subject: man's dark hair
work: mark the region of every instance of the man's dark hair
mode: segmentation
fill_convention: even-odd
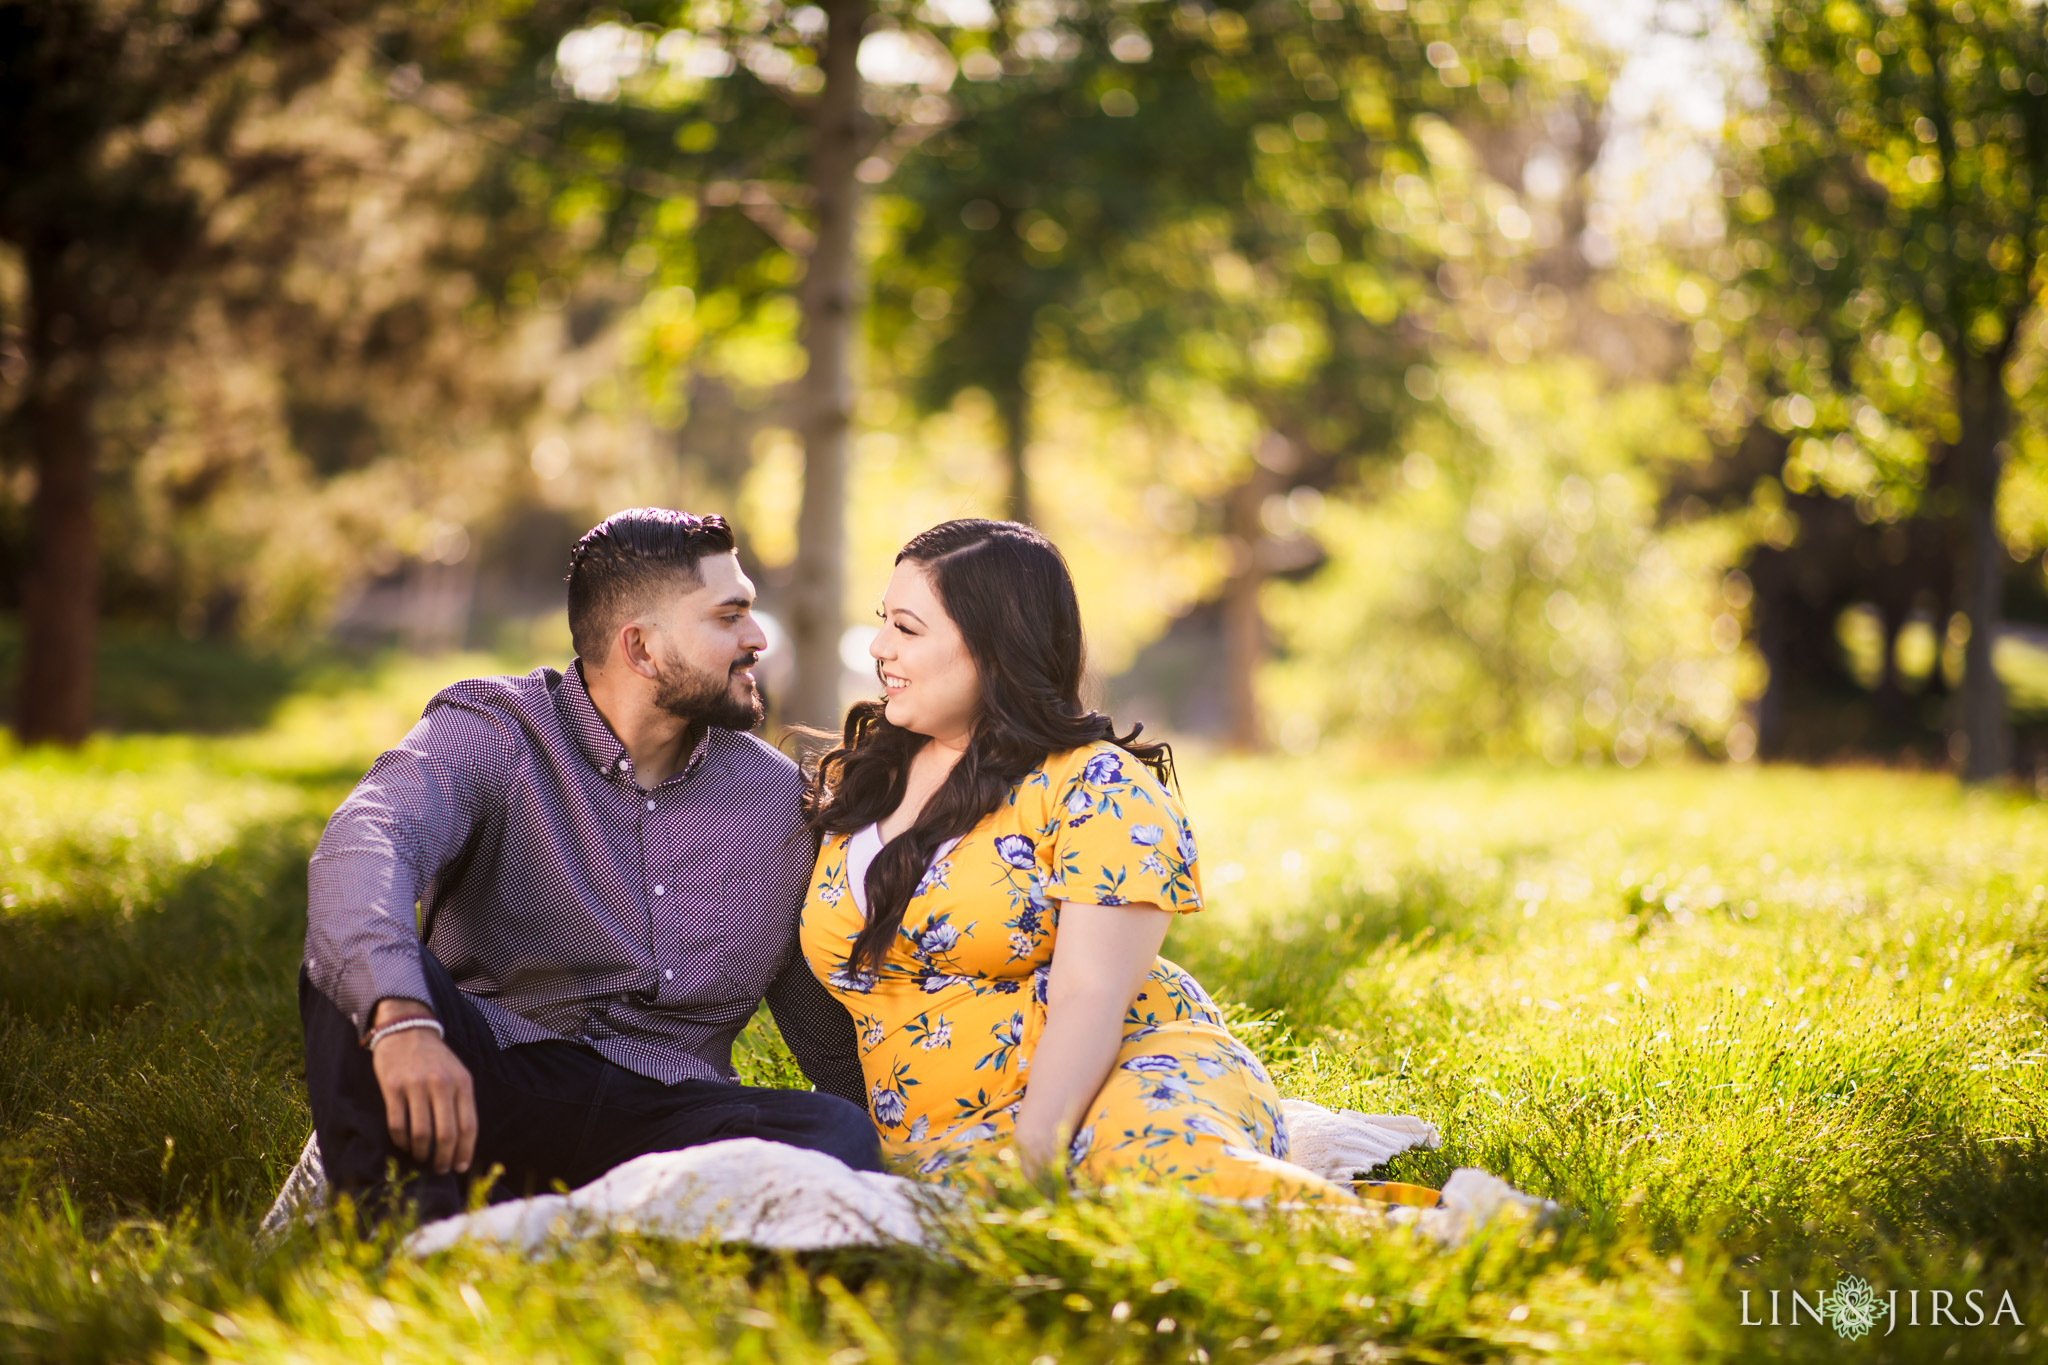
[[[603,666],[614,635],[629,616],[645,607],[654,591],[672,587],[679,576],[694,585],[703,583],[699,562],[704,556],[733,552],[736,541],[721,515],[699,516],[666,508],[644,507],[615,512],[586,533],[573,548],[568,576],[568,615],[575,651],[589,664]]]

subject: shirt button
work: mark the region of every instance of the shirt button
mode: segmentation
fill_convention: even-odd
[[[651,799],[645,801],[646,809],[651,811],[655,809],[656,803]]]
[[[664,980],[673,980],[674,973],[672,969],[665,969],[663,974],[664,976]]]
[[[657,896],[665,895],[665,886],[657,884],[653,888],[653,893]]]

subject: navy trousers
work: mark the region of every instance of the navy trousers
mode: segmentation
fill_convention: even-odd
[[[591,1048],[564,1040],[499,1048],[484,1017],[425,948],[420,951],[434,1013],[446,1031],[445,1041],[472,1074],[480,1132],[470,1173],[435,1174],[392,1143],[372,1059],[347,1017],[300,973],[299,998],[305,1033],[308,1090],[326,1173],[334,1193],[351,1195],[368,1223],[408,1203],[423,1223],[466,1210],[472,1182],[499,1165],[504,1170],[488,1194],[495,1200],[585,1184],[635,1156],[739,1137],[756,1137],[828,1153],[856,1170],[880,1170],[879,1137],[865,1109],[833,1095],[694,1080],[666,1085],[614,1064]]]

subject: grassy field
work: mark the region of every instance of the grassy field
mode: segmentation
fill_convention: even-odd
[[[795,1258],[619,1236],[540,1261],[468,1250],[417,1263],[329,1227],[259,1253],[250,1232],[306,1130],[292,981],[303,921],[303,860],[321,820],[380,745],[401,734],[438,678],[477,661],[443,661],[293,696],[254,734],[109,738],[73,756],[0,750],[0,1157],[13,1189],[0,1229],[0,1353],[34,1359],[580,1359],[873,1362],[1838,1359],[2048,1358],[2048,1095],[2043,970],[2048,954],[2048,807],[1927,777],[1855,769],[1371,773],[1333,759],[1244,762],[1183,755],[1212,910],[1177,926],[1166,950],[1232,1006],[1288,1093],[1375,1112],[1417,1112],[1443,1127],[1444,1149],[1401,1158],[1392,1175],[1434,1183],[1472,1163],[1565,1203],[1575,1218],[1549,1231],[1512,1223],[1449,1254],[1400,1236],[1144,1198],[1053,1204],[1010,1190],[957,1229],[944,1255],[879,1252]],[[1899,1295],[1896,1327],[1850,1342],[1828,1325],[1783,1323],[1795,1288],[1810,1302],[1847,1274]],[[787,1060],[758,1026],[743,1047],[750,1076],[784,1075]],[[1930,1324],[1937,1290],[1956,1320]]]

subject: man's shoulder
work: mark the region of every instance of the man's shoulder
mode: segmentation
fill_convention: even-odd
[[[712,732],[718,742],[728,769],[743,782],[764,787],[779,795],[800,796],[805,781],[799,766],[787,755],[755,734],[743,731],[717,729]]]
[[[529,712],[540,706],[553,707],[556,688],[560,685],[562,674],[556,669],[542,666],[525,675],[495,675],[462,680],[444,687],[428,702],[427,711],[443,705],[453,705],[484,712]]]
[[[443,687],[426,705],[421,718],[431,729],[439,714],[444,719],[450,711],[476,718],[508,740],[520,734],[532,734],[547,726],[555,715],[555,696],[563,675],[557,670],[543,666],[528,674],[487,676],[462,680]]]

